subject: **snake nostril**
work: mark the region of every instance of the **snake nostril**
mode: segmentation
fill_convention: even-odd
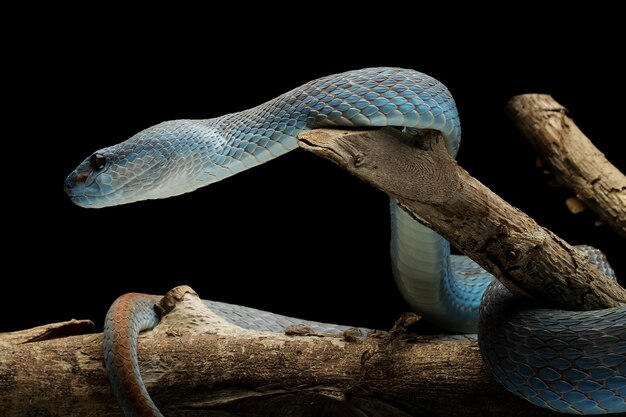
[[[76,177],[77,177],[75,172],[73,172],[65,179],[64,184],[64,189],[66,193],[68,192],[75,186],[76,182]]]

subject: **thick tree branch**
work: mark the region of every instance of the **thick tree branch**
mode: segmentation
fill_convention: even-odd
[[[301,147],[334,162],[351,173],[398,199],[402,205],[423,220],[425,224],[436,231],[494,275],[513,292],[527,295],[549,306],[571,309],[598,309],[617,306],[626,303],[626,290],[605,276],[593,265],[588,262],[585,255],[517,209],[507,203],[460,167],[446,152],[439,132],[431,132],[416,140],[394,129],[387,128],[382,130],[348,131],[321,129],[300,134]]]
[[[139,356],[144,379],[155,401],[166,416],[265,416],[274,415],[303,417],[320,415],[389,417],[416,416],[461,416],[470,415],[493,416],[551,416],[556,414],[542,410],[508,393],[488,375],[482,363],[476,342],[468,337],[409,336],[399,326],[396,330],[367,337],[289,336],[283,334],[246,331],[225,322],[208,310],[192,291],[177,291],[179,295],[169,297],[174,309],[155,330],[140,337]],[[0,408],[3,416],[121,416],[109,389],[102,364],[102,334],[88,334],[32,343],[12,344],[0,341]]]
[[[524,134],[542,157],[560,182],[575,192],[577,198],[581,200],[622,237],[626,237],[626,176],[611,164],[567,115],[567,109],[554,100],[551,96],[540,94],[526,94],[513,97],[506,106],[506,113]]]

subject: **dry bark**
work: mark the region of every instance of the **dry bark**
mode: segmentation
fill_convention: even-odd
[[[584,134],[567,114],[567,110],[550,96],[542,94],[524,94],[512,98],[507,105],[506,110],[508,115],[523,133],[547,163],[559,182],[571,189],[582,202],[599,215],[601,219],[620,235],[626,238],[626,176],[610,163]]]

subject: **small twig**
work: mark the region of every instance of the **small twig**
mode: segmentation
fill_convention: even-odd
[[[374,349],[366,350],[362,353],[360,362],[362,379],[365,377],[367,362],[376,355],[384,353],[392,344],[394,342],[400,340],[402,336],[406,335],[409,327],[418,322],[422,318],[418,315],[411,312],[407,312],[402,315],[394,324],[391,330],[386,334],[379,338],[379,342]]]

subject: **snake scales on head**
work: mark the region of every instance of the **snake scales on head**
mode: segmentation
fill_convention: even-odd
[[[449,153],[456,156],[460,141],[460,123],[454,100],[445,86],[433,78],[417,71],[393,68],[370,68],[342,73],[315,80],[255,108],[213,119],[167,121],[142,131],[124,142],[95,152],[84,160],[66,179],[65,187],[68,194],[78,206],[96,208],[179,195],[210,184],[265,162],[297,148],[296,136],[302,131],[321,126],[394,126],[418,129],[436,129],[443,133]],[[626,306],[597,311],[577,312],[520,307],[511,295],[485,271],[467,257],[450,255],[449,243],[434,232],[417,222],[392,200],[391,205],[392,235],[391,250],[393,271],[400,291],[414,310],[437,325],[454,332],[478,332],[481,351],[488,368],[507,389],[541,407],[574,414],[600,414],[626,411]],[[106,317],[104,349],[105,364],[114,393],[127,416],[161,416],[145,389],[137,365],[136,341],[139,331],[154,327],[159,320],[153,308],[155,297],[138,294],[122,296],[113,305]],[[208,305],[227,320],[244,327],[262,330],[281,331],[287,325],[305,323],[321,331],[340,332],[346,327],[299,320],[239,306],[207,301]],[[593,248],[583,247],[591,259],[610,277],[615,275],[601,253]]]

